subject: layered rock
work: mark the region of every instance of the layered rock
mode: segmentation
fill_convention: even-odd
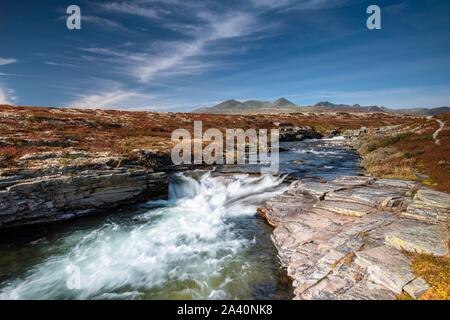
[[[16,167],[7,168],[0,171],[0,228],[19,226],[60,221],[90,214],[141,199],[167,194],[168,179],[165,173],[154,173],[155,169],[159,171],[166,161],[162,155],[154,152],[137,150],[132,157],[126,157],[108,152],[91,152],[70,149],[62,151],[40,152],[23,155],[19,160]]]
[[[422,190],[418,190],[413,200],[403,214],[403,216],[417,219],[432,223],[439,222],[439,221],[443,222],[447,221],[448,216],[448,212],[450,209],[450,195],[445,193],[431,190],[424,189]]]
[[[296,127],[287,126],[283,127],[280,127],[280,141],[282,142],[297,141],[301,141],[305,139],[319,139],[323,137],[320,133],[316,132],[313,128],[309,127]]]
[[[448,233],[446,224],[434,219],[434,224],[429,224],[417,219],[406,218],[401,213],[406,211],[416,201],[425,201],[429,205],[440,206],[448,213],[449,207],[445,205],[445,194],[437,195],[428,189],[422,189],[413,196],[418,187],[413,183],[389,179],[375,179],[368,177],[341,177],[329,182],[310,180],[295,181],[285,194],[273,198],[258,210],[274,228],[272,239],[278,251],[281,263],[286,269],[289,276],[293,279],[295,299],[392,299],[400,293],[405,292],[417,298],[429,288],[424,279],[416,278],[411,270],[411,260],[401,252],[406,251],[446,255]]]
[[[149,172],[143,169],[130,171],[87,172],[71,176],[66,175],[42,177],[34,179],[20,180],[0,191],[0,228],[21,226],[42,223],[46,223],[65,220],[90,214],[141,199],[153,197],[166,194],[168,182],[166,174]]]

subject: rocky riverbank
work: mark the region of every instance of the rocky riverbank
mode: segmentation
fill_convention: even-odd
[[[448,224],[450,205],[450,195],[424,188],[413,182],[393,179],[375,179],[367,176],[349,177],[344,176],[328,182],[311,179],[293,182],[287,192],[268,201],[259,211],[274,228],[272,239],[278,251],[281,263],[293,281],[295,299],[393,299],[400,294],[405,293],[417,299],[430,288],[429,284],[423,279],[416,276],[411,269],[411,260],[407,253],[423,253],[438,256],[448,256]]]
[[[62,221],[95,213],[140,200],[147,199],[167,194],[168,182],[167,173],[160,171],[160,161],[165,161],[163,156],[146,154],[136,151],[140,157],[135,161],[120,156],[107,153],[92,153],[80,151],[66,151],[64,152],[50,152],[27,154],[19,159],[20,167],[4,171],[0,179],[0,228],[15,227],[29,225]],[[151,168],[143,164],[150,164]]]

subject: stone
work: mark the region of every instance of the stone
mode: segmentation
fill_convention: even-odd
[[[406,206],[408,201],[405,197],[389,196],[383,200],[381,204],[381,207],[385,209],[394,210],[400,210]]]
[[[372,284],[367,281],[360,281],[342,294],[337,297],[338,300],[395,300],[395,293],[381,286],[376,286]]]
[[[19,160],[23,161],[34,160],[45,160],[54,158],[61,157],[63,153],[61,152],[40,152],[38,153],[32,153],[23,155]]]
[[[416,299],[418,299],[431,288],[429,284],[424,280],[420,278],[417,278],[412,281],[406,285],[404,286],[403,290],[412,297]]]
[[[435,224],[440,221],[445,222],[447,219],[447,211],[442,209],[429,207],[415,201],[408,204],[406,210],[401,213],[402,217],[413,219],[429,223]]]
[[[417,185],[414,181],[403,180],[397,179],[378,179],[374,181],[373,185],[383,187],[397,188],[412,189]]]
[[[284,194],[279,196],[276,196],[269,201],[265,203],[263,207],[258,208],[258,212],[261,216],[265,218],[269,224],[275,227],[281,223],[291,221],[295,221],[298,217],[300,215],[304,214],[304,212],[309,210],[313,203],[313,199],[306,195],[300,195],[295,197],[291,195]]]
[[[402,292],[408,292],[411,296],[418,297],[426,290],[427,286],[422,279],[417,279],[412,272],[410,259],[398,250],[404,249],[402,244],[407,243],[406,247],[416,251],[442,253],[445,243],[444,224],[436,221],[436,225],[410,219],[404,219],[399,213],[410,205],[430,206],[431,200],[426,203],[420,199],[412,199],[412,185],[392,179],[385,179],[381,182],[374,178],[360,177],[339,177],[330,182],[321,182],[317,180],[305,180],[293,182],[287,192],[268,201],[261,209],[268,222],[276,227],[272,236],[281,264],[293,280],[295,299],[359,299],[374,299],[378,300],[393,299]],[[440,208],[433,207],[435,211]],[[438,215],[434,213],[436,220]]]
[[[320,200],[324,199],[325,195],[330,192],[340,190],[345,188],[341,185],[329,183],[322,183],[318,181],[294,181],[291,185],[288,192],[293,195],[300,194],[306,194]]]
[[[398,294],[401,294],[405,285],[412,281],[415,277],[411,270],[411,263],[409,259],[396,250],[383,246],[376,247],[356,253],[357,257],[355,261],[358,265],[366,269],[369,275],[369,279],[375,283],[379,284],[393,291]]]
[[[429,225],[419,224],[416,226],[411,226],[407,228],[399,226],[397,230],[386,232],[385,237],[385,241],[387,246],[400,250],[404,250],[411,252],[430,254],[438,256],[443,256],[447,254],[447,242],[445,228],[447,227],[443,224],[435,225]]]
[[[420,189],[422,190],[418,190],[414,198],[414,200],[418,200],[431,207],[441,208],[443,209],[450,210],[450,194],[445,193],[426,189]]]
[[[354,202],[357,203],[371,206],[376,208],[381,206],[386,200],[386,199],[399,198],[403,197],[405,195],[405,191],[401,190],[389,189],[385,188],[381,189],[372,187],[359,187],[361,188],[356,188],[341,190],[334,191],[329,193],[325,196],[325,200]]]
[[[320,201],[313,206],[316,208],[321,209],[332,212],[338,214],[348,216],[361,217],[374,212],[377,211],[372,207],[356,203],[347,202],[329,201]]]
[[[309,127],[300,127],[286,126],[282,126],[284,127],[280,127],[280,134],[279,138],[281,142],[297,141],[301,141],[305,139],[319,139],[323,137],[320,133],[316,132],[313,128]]]
[[[341,176],[332,180],[332,183],[349,187],[361,186],[365,186],[372,183],[374,179],[370,177],[364,176]]]

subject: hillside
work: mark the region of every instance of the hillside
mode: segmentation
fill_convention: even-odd
[[[285,98],[281,98],[272,102],[268,101],[249,100],[242,102],[235,100],[228,100],[221,103],[213,107],[207,108],[202,108],[193,112],[196,113],[226,114],[257,113],[288,113],[299,112],[300,108],[296,105]]]
[[[335,104],[327,101],[323,101],[311,106],[299,106],[284,98],[281,98],[273,102],[267,101],[250,100],[242,102],[235,100],[227,100],[215,106],[202,108],[194,111],[194,113],[224,114],[281,113],[299,113],[322,112],[340,112],[363,113],[379,112],[380,113],[393,113],[414,115],[423,116],[433,116],[448,112],[450,112],[450,107],[442,107],[430,109],[424,108],[400,109],[390,109],[385,107],[375,106],[362,106],[358,104],[353,105],[343,104]]]

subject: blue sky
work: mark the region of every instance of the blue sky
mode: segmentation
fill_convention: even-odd
[[[333,102],[394,107],[435,107],[450,104],[450,1],[444,0],[250,0],[228,1],[171,0],[99,1],[1,0],[0,8],[0,102],[19,105],[112,108],[134,110],[187,111],[214,104],[227,99],[250,99],[273,100],[284,96],[301,106],[325,100]],[[82,31],[69,31],[66,27],[66,8],[72,4],[80,5],[82,15]],[[382,8],[382,30],[369,31],[366,27],[366,9],[373,3]]]

